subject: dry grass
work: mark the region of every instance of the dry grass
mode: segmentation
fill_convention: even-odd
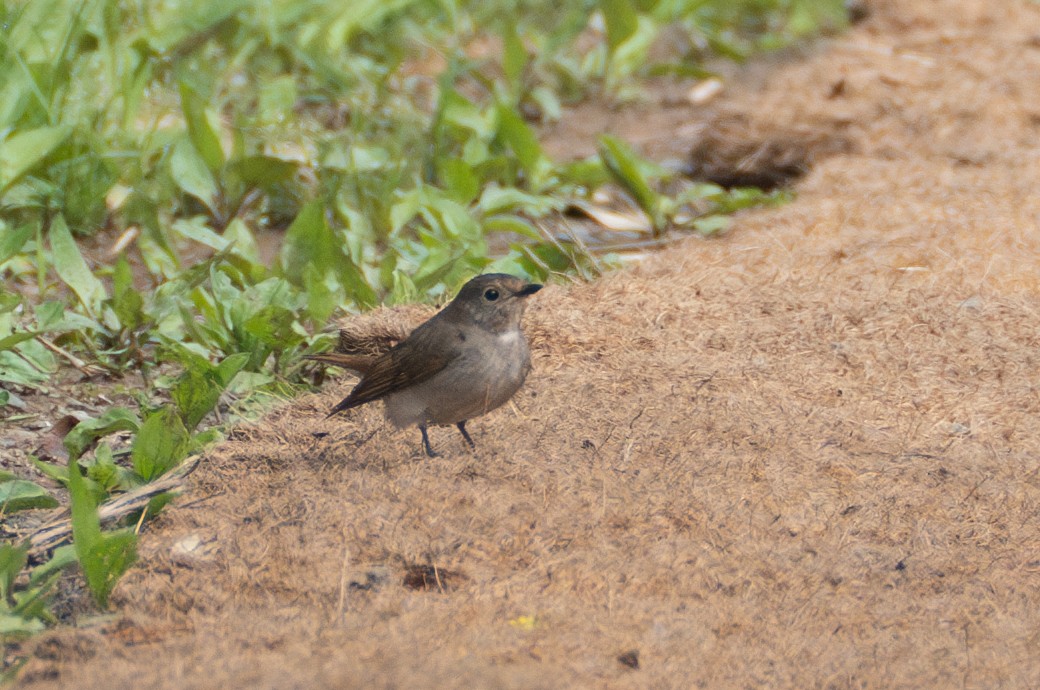
[[[690,242],[635,269],[586,286],[546,288],[533,302],[528,325],[535,348],[535,371],[516,403],[472,424],[479,451],[470,455],[456,433],[435,430],[433,442],[447,457],[424,460],[416,434],[389,428],[377,407],[363,408],[347,420],[322,420],[349,382],[284,408],[215,449],[193,477],[195,500],[165,513],[143,541],[144,559],[117,589],[120,620],[97,630],[61,630],[40,640],[22,681],[28,687],[547,687],[1035,687],[1040,684],[1040,524],[1040,348],[1037,139],[1040,5],[971,1],[876,3],[871,19],[804,62],[777,67],[763,89],[733,94],[728,107],[746,109],[755,127],[839,126],[858,154],[826,158],[806,179],[795,204],[744,216],[737,231],[721,242]],[[196,555],[174,554],[172,546],[193,535],[207,546]],[[618,661],[638,649],[638,670]],[[829,97],[838,78],[846,80],[841,97]]]

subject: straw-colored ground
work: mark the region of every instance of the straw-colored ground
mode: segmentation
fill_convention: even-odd
[[[549,287],[534,298],[527,325],[536,346],[534,375],[510,407],[470,424],[480,449],[471,455],[453,429],[435,430],[432,441],[446,456],[432,461],[420,456],[418,432],[390,429],[376,406],[334,423],[322,415],[351,385],[347,379],[281,410],[210,453],[186,498],[143,535],[143,560],[118,586],[116,619],[92,628],[58,630],[27,645],[34,655],[21,676],[25,687],[298,687],[872,687],[1039,687],[1040,679],[1040,297],[1040,5],[1024,0],[874,1],[870,19],[800,58],[753,71],[742,91],[738,77],[721,105],[744,112],[755,135],[802,129],[848,138],[848,152],[820,158],[789,206],[743,215],[727,238],[683,243],[635,268],[587,285]],[[645,131],[648,150],[677,154],[703,114],[673,105],[622,119],[619,127]],[[639,657],[636,670],[618,660],[628,651]]]

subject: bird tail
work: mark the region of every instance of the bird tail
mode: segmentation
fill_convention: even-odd
[[[334,416],[340,412],[353,406],[350,396],[342,400],[327,414],[326,419],[330,418]]]

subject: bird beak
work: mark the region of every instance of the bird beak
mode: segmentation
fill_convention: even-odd
[[[529,283],[515,293],[516,296],[521,297],[525,297],[534,294],[543,288],[543,285],[539,284]]]

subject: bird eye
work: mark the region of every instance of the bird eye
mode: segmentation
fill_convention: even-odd
[[[496,301],[499,297],[499,291],[493,288],[489,288],[484,292],[484,296],[486,300],[491,302]]]

